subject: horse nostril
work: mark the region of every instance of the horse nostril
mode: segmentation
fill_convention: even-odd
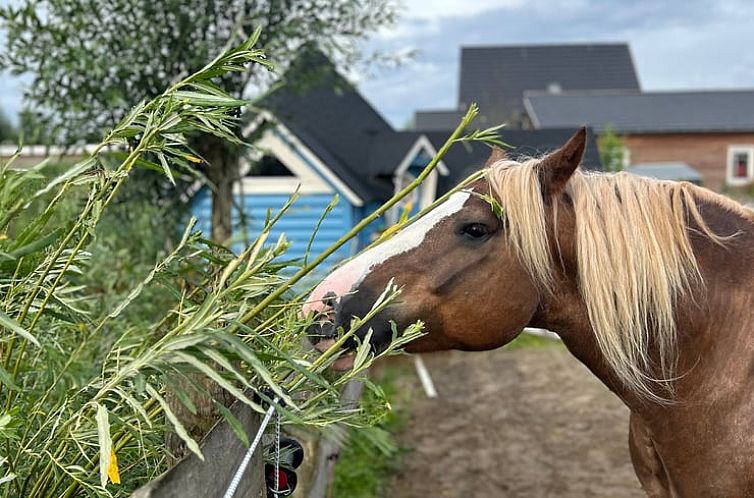
[[[315,344],[321,340],[333,338],[337,336],[337,329],[334,323],[330,321],[316,321],[307,328],[307,334],[311,342]]]
[[[325,293],[322,298],[321,301],[326,307],[330,308],[334,308],[338,297],[336,293],[332,291],[328,291],[330,292]]]
[[[315,320],[307,329],[307,334],[312,344],[316,344],[322,340],[327,339],[334,339],[337,335],[337,328],[335,325],[336,308],[338,296],[334,291],[327,291],[318,301],[316,306],[311,309],[316,312]]]

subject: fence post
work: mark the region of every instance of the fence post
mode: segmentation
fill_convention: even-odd
[[[161,476],[135,491],[131,498],[222,498],[239,464],[248,449],[239,439],[225,420],[220,420],[208,433],[202,445],[202,452],[205,458],[204,462],[192,454],[185,457]],[[264,477],[263,448],[259,447],[255,453],[247,472],[244,476],[234,498],[266,498],[266,490]],[[237,401],[229,408],[244,428],[250,441],[254,438],[263,418],[246,405]]]

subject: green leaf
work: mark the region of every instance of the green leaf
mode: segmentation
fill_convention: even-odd
[[[157,153],[157,156],[160,162],[162,169],[162,171],[171,183],[171,184],[175,186],[175,181],[170,167],[163,153]]]
[[[174,363],[185,363],[190,365],[211,379],[231,394],[235,398],[256,409],[260,409],[259,405],[255,403],[242,392],[239,388],[222,376],[219,372],[200,360],[186,353],[176,352],[171,360]]]
[[[353,370],[358,370],[362,367],[369,357],[371,350],[371,340],[373,332],[372,328],[369,328],[366,334],[361,342],[358,347],[353,363]]]
[[[195,415],[197,414],[197,410],[196,406],[188,394],[181,386],[176,383],[168,383],[170,389],[178,398],[183,405],[188,409],[191,414]]]
[[[27,340],[35,345],[39,347],[40,345],[36,338],[35,338],[25,329],[14,320],[3,312],[0,310],[0,326],[4,327],[14,332]]]
[[[100,458],[99,457],[100,469],[100,483],[103,488],[106,486],[108,479],[108,467],[109,469],[112,450],[112,440],[110,434],[110,427],[107,408],[99,403],[95,403],[97,408],[96,418],[98,438]]]
[[[116,387],[114,391],[137,413],[138,413],[148,426],[151,428],[153,424],[147,412],[142,405],[132,396],[125,391]]]
[[[18,258],[38,251],[43,249],[54,243],[60,236],[62,232],[62,228],[57,228],[45,236],[37,239],[30,243],[11,251],[10,255],[14,258]]]
[[[66,170],[66,172],[56,178],[42,189],[34,194],[33,198],[39,197],[53,190],[58,185],[66,181],[71,180],[83,174],[97,165],[97,159],[90,157],[85,159]]]
[[[0,382],[5,385],[14,390],[21,390],[15,383],[12,377],[7,370],[0,365]]]
[[[249,103],[248,101],[236,99],[229,96],[211,95],[203,93],[190,91],[177,91],[172,94],[175,98],[183,100],[191,104],[202,106],[238,107],[242,107]]]
[[[244,445],[248,448],[250,444],[249,438],[240,421],[234,416],[230,410],[221,403],[217,402],[216,401],[215,406],[225,419],[233,431]]]
[[[204,461],[204,457],[197,442],[190,436],[185,428],[162,396],[150,384],[146,384],[146,390],[152,397],[158,401],[167,419],[173,426],[177,434],[186,444],[189,450],[193,452],[200,460]]]

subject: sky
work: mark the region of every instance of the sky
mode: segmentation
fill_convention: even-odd
[[[384,29],[364,45],[366,50],[400,54],[412,52],[416,55],[400,67],[377,68],[360,75],[357,82],[366,98],[396,127],[403,128],[417,109],[454,108],[457,99],[460,46],[476,45],[599,42],[627,42],[632,52],[643,90],[754,88],[754,1],[744,0],[404,0],[402,16],[396,26]],[[21,106],[22,81],[0,73],[0,108],[14,115]]]

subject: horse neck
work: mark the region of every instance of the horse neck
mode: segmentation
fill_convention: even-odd
[[[692,396],[697,377],[705,375],[705,368],[715,368],[713,364],[716,356],[734,355],[740,344],[747,343],[747,330],[754,330],[754,253],[751,249],[754,242],[754,218],[747,218],[714,202],[700,201],[700,210],[705,220],[713,231],[719,235],[739,234],[722,247],[695,231],[694,222],[690,224],[692,245],[698,261],[703,283],[695,291],[693,296],[680,299],[676,306],[676,317],[678,333],[678,362],[677,373],[683,377],[676,382],[678,396]],[[635,412],[642,413],[652,408],[644,400],[625,388],[612,372],[600,351],[596,338],[590,324],[586,307],[578,289],[575,241],[571,234],[575,233],[575,219],[572,212],[561,206],[553,251],[557,269],[552,292],[544,296],[531,324],[557,332],[570,352],[588,368]],[[709,355],[711,345],[717,348]]]

